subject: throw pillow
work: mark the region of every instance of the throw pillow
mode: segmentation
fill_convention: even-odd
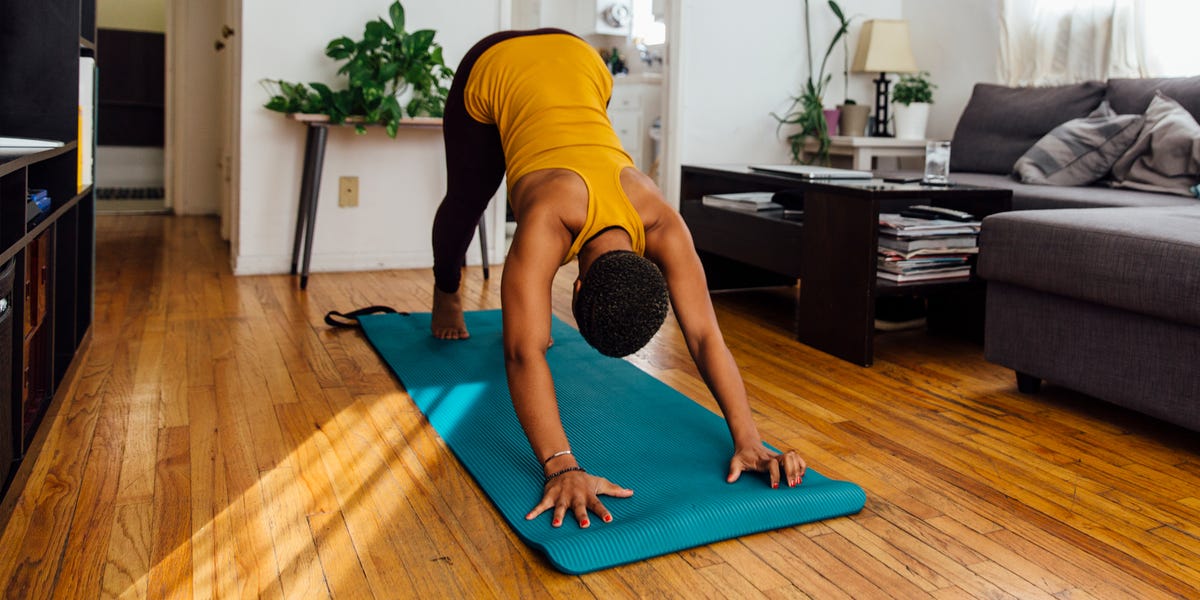
[[[1135,141],[1113,166],[1112,171],[1117,186],[1195,196],[1193,189],[1200,183],[1200,125],[1192,115],[1176,101],[1158,92],[1146,110],[1144,127]]]
[[[1200,121],[1200,75],[1190,77],[1156,78],[1139,78],[1135,79],[1113,78],[1108,80],[1105,97],[1115,111],[1124,114],[1143,114],[1158,91],[1177,101],[1195,117]]]
[[[1093,81],[1077,84],[1046,87],[1010,87],[981,83],[976,85],[957,125],[952,140],[951,171],[1001,174],[1006,175],[1010,173],[1016,160],[1035,143],[1055,127],[1071,119],[1087,116],[1101,103],[1105,90],[1105,83]]]
[[[1069,186],[1088,185],[1107,175],[1114,164],[1136,140],[1142,128],[1144,118],[1140,115],[1116,115],[1106,102],[1089,116],[1070,120],[1055,128],[1036,143],[1017,160],[1013,167],[1013,174],[1024,183]]]

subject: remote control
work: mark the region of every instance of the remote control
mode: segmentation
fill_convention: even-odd
[[[906,208],[900,211],[901,215],[907,217],[929,219],[944,219],[964,222],[976,220],[976,217],[970,213],[949,208],[924,205],[914,205]]]

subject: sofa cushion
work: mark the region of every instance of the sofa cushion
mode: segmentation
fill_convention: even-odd
[[[1099,106],[1105,94],[1105,83],[1093,81],[1065,86],[1016,88],[983,83],[977,84],[957,125],[952,142],[951,170],[1001,174],[1010,173],[1016,160],[1040,139],[1057,126],[1069,120],[1086,116]]]
[[[1115,78],[1108,80],[1105,98],[1116,112],[1120,113],[1143,114],[1158,91],[1175,99],[1198,120],[1200,120],[1200,76],[1179,78],[1153,78],[1135,79]]]
[[[1087,117],[1070,120],[1055,128],[1026,151],[1014,164],[1013,172],[1023,183],[1068,186],[1088,185],[1106,176],[1114,164],[1138,138],[1144,118],[1139,115],[1113,113],[1106,103]]]
[[[986,217],[981,228],[978,273],[984,278],[1188,324],[1200,326],[1200,250],[1200,206],[1183,207],[1086,209],[1006,212]]]
[[[1013,191],[1012,210],[1025,210],[1071,208],[1183,206],[1196,206],[1198,200],[1181,196],[1124,189],[1116,189],[1101,185],[1075,187],[1034,185],[1021,183],[1006,175],[951,172],[950,177],[953,183],[1009,189]]]
[[[1158,92],[1146,110],[1144,126],[1134,142],[1112,167],[1113,176],[1121,186],[1152,191],[1159,191],[1196,197],[1196,187],[1200,180],[1200,127],[1195,118],[1173,99]]]

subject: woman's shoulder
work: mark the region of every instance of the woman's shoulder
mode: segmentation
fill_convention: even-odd
[[[642,218],[643,225],[647,232],[672,214],[675,210],[667,204],[661,190],[651,178],[635,168],[626,168],[621,175],[621,183],[627,197],[634,208]]]

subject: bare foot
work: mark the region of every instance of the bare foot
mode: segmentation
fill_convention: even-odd
[[[435,287],[432,311],[431,331],[433,336],[438,339],[449,340],[469,339],[469,333],[466,327],[460,298],[458,293],[446,293]]]

